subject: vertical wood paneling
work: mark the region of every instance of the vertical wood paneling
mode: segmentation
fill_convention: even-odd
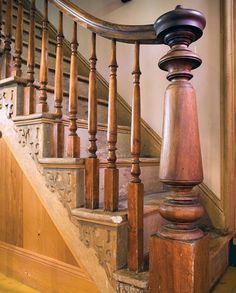
[[[69,264],[78,266],[78,265],[57,229],[39,200],[35,192],[27,178],[23,174],[17,162],[3,139],[0,139],[0,160],[1,164],[0,173],[0,240],[32,251],[64,262]]]

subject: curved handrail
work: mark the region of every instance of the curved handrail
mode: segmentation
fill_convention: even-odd
[[[68,15],[72,17],[74,21],[78,22],[80,25],[88,29],[97,34],[109,39],[115,39],[120,42],[133,43],[138,42],[141,44],[161,44],[164,42],[158,38],[157,38],[155,33],[154,24],[142,25],[127,25],[117,24],[105,21],[95,17],[80,8],[68,0],[48,0],[57,6],[59,10]]]

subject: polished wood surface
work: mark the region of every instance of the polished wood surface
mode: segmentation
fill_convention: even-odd
[[[141,118],[141,113],[140,90],[140,76],[141,74],[139,62],[139,55],[140,47],[139,43],[135,43],[135,60],[134,69],[132,73],[134,78],[133,85],[134,83],[134,88],[132,106],[132,111],[131,134],[131,148],[132,162],[131,173],[132,177],[131,182],[135,183],[139,183],[141,182],[140,177],[140,172],[141,174],[139,161],[141,148],[141,126],[140,122]]]
[[[96,137],[97,131],[97,87],[96,80],[97,82],[96,69],[96,64],[97,60],[96,53],[96,34],[92,32],[92,36],[91,40],[92,44],[91,49],[90,64],[89,83],[88,104],[88,125],[89,141],[89,145],[88,149],[90,158],[95,158],[98,156],[96,155],[97,147],[96,143],[97,139]]]
[[[136,183],[130,182],[128,186],[128,257],[127,261],[129,270],[137,272],[142,271],[143,267],[143,262],[144,258],[143,251],[144,247],[143,232],[144,218],[143,220],[144,210],[143,201],[144,187],[143,183]]]
[[[71,44],[71,55],[70,76],[69,99],[69,133],[68,140],[67,153],[68,157],[79,157],[80,155],[80,139],[76,133],[77,129],[77,86],[78,64],[78,59],[77,50],[78,46],[77,37],[77,24],[78,23],[74,22],[73,33],[73,38]]]
[[[97,158],[89,158],[85,160],[85,181],[86,179],[85,186],[85,207],[89,209],[97,209],[99,206],[99,159]]]
[[[235,183],[236,173],[236,152],[235,148],[236,132],[236,119],[235,121],[236,113],[236,90],[235,86],[236,70],[236,61],[235,57],[236,45],[236,34],[235,30],[236,24],[236,16],[235,18],[236,4],[234,0],[230,0],[228,1],[221,1],[221,13],[222,33],[221,37],[222,67],[222,87],[221,104],[222,102],[221,111],[221,133],[222,137],[221,141],[222,151],[221,161],[222,167],[222,199],[224,211],[224,215],[226,220],[225,226],[231,231],[235,231],[236,225],[235,215],[236,203],[235,199],[236,187]]]
[[[63,90],[63,41],[64,37],[63,32],[63,16],[62,12],[59,12],[59,19],[57,37],[56,61],[55,72],[55,82],[54,101],[55,113],[57,118],[60,119],[62,118],[62,110]]]
[[[22,57],[21,57],[23,49],[22,37],[23,35],[23,2],[22,0],[18,0],[17,20],[16,31],[15,40],[15,44],[14,63],[14,67],[15,67],[14,71],[14,75],[18,77],[21,77],[22,73],[21,64],[22,66]]]
[[[1,175],[0,178],[0,198],[1,202],[0,207],[0,240],[17,246],[23,246],[23,194],[22,185],[23,175],[11,153],[9,151],[5,142],[0,138],[0,158],[2,163],[2,167],[0,170]]]
[[[4,49],[4,55],[2,67],[2,78],[6,78],[11,76],[12,68],[12,63],[11,46],[12,40],[11,42],[12,34],[12,0],[8,0],[6,6],[5,22],[4,29],[4,36],[5,34],[4,46],[3,51]]]
[[[0,209],[0,240],[7,243],[30,250],[35,252],[64,262],[73,265],[78,265],[52,221],[44,208],[38,198],[30,183],[21,170],[12,153],[10,152],[6,143],[3,139],[0,139],[0,159],[3,165],[0,171],[0,198],[1,202]]]
[[[117,138],[117,70],[118,66],[116,56],[116,41],[112,39],[111,54],[110,69],[109,90],[108,113],[108,127],[107,131],[108,153],[107,159],[108,163],[108,168],[105,169],[104,184],[104,206],[105,210],[112,211],[118,211],[118,201],[119,193],[118,195],[119,185],[119,172],[116,166],[116,161],[117,159],[116,154],[117,146],[116,148]]]
[[[60,261],[30,251],[26,249],[21,248],[1,242],[0,243],[0,271],[4,273],[4,274],[17,280],[42,292],[47,292],[70,293],[74,292],[83,293],[87,292],[92,293],[97,293],[99,292],[94,283],[82,269],[76,266],[70,265]]]
[[[33,114],[35,109],[35,89],[34,85],[35,77],[35,71],[34,73],[35,67],[35,10],[36,12],[35,4],[35,0],[31,0],[30,3],[30,13],[29,34],[28,42],[27,61],[27,86],[25,90],[24,111],[25,115],[32,114]]]
[[[193,242],[186,242],[174,241],[171,239],[166,239],[164,240],[156,236],[152,236],[150,245],[151,245],[150,257],[152,260],[150,268],[150,293],[169,293],[173,292],[184,293],[205,293],[209,292],[208,269],[209,250],[206,248],[208,244],[208,238],[204,238]]]
[[[144,25],[127,25],[117,24],[109,22],[96,18],[80,8],[75,4],[68,0],[50,0],[53,4],[59,8],[62,12],[68,15],[82,26],[103,37],[110,39],[114,39],[125,42],[134,43],[137,41],[144,44],[149,43],[155,43],[159,44],[161,42],[156,37],[155,31],[153,25],[154,24]]]
[[[88,153],[89,158],[86,159],[85,168],[85,181],[86,179],[85,188],[85,207],[89,209],[95,209],[99,207],[99,161],[97,158],[96,150],[97,152],[97,146],[96,142],[97,140],[96,136],[97,132],[97,83],[96,64],[97,60],[96,53],[96,34],[92,32],[91,43],[91,53],[89,61],[90,61],[89,85],[88,96],[88,122],[89,144],[88,149],[89,155]]]
[[[141,182],[140,175],[140,164],[139,157],[140,159],[141,139],[140,122],[141,118],[140,91],[140,76],[141,74],[139,62],[140,44],[136,42],[135,46],[134,57],[134,69],[132,73],[134,78],[134,88],[132,106],[132,113],[131,136],[131,150],[132,160],[131,173],[132,177],[128,187],[128,256],[128,268],[133,271],[141,271],[143,267],[143,205],[144,187]]]
[[[4,275],[0,273],[0,292],[24,293],[39,293],[39,291],[36,291],[36,290],[25,285],[15,280],[16,279],[9,278]]]
[[[200,37],[205,26],[205,19],[202,14],[193,10],[186,10],[179,5],[174,10],[169,12],[160,17],[156,22],[160,25],[156,29],[158,35],[162,35],[166,43],[171,49],[159,62],[159,67],[163,70],[168,71],[167,79],[171,82],[166,91],[165,98],[163,132],[163,139],[160,163],[160,180],[169,187],[170,193],[161,204],[159,209],[160,213],[170,223],[163,226],[156,235],[151,237],[150,258],[150,292],[181,293],[186,292],[197,292],[208,293],[208,279],[209,245],[208,236],[195,224],[203,215],[204,211],[199,201],[198,195],[192,188],[203,181],[203,174],[199,135],[195,92],[189,80],[193,77],[191,70],[201,66],[201,60],[199,56],[191,51],[188,46]],[[176,259],[181,255],[183,261]],[[178,16],[177,22],[172,21]],[[185,269],[185,278],[182,274]]]
[[[47,95],[48,74],[48,0],[44,0],[44,17],[42,25],[42,43],[41,50],[40,71],[40,77],[39,75],[40,83],[40,93],[39,102],[37,105],[37,112],[41,113],[48,112]]]

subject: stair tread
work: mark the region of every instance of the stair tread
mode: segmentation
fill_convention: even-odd
[[[164,198],[167,196],[168,192],[158,192],[156,193],[155,193],[144,195],[144,213],[145,215],[153,213],[159,212],[159,207]],[[127,199],[128,198],[124,198],[120,200],[119,201],[119,208],[122,209],[126,209],[128,204]]]
[[[62,168],[63,164],[65,168],[74,168],[79,165],[83,165],[85,161],[85,158],[42,158],[38,161],[43,165],[52,165],[57,166],[61,165]],[[140,158],[140,160],[141,166],[146,164],[149,163],[159,163],[159,158],[148,158],[144,157],[146,158]],[[120,165],[129,163],[130,166],[131,164],[131,158],[119,158],[117,159],[117,163],[118,167]],[[100,160],[100,165],[102,166],[106,162],[107,164],[107,161],[103,159]],[[149,195],[150,199],[152,195]]]

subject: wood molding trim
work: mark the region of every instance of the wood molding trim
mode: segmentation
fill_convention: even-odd
[[[235,198],[236,190],[235,180],[236,176],[236,151],[235,147],[236,135],[236,90],[235,86],[236,70],[236,60],[235,56],[236,44],[236,32],[235,28],[236,24],[236,2],[232,0],[225,1],[221,0],[221,23],[222,21],[221,30],[222,39],[221,41],[222,67],[223,69],[221,75],[222,84],[221,101],[221,150],[222,148],[221,157],[221,168],[222,204],[226,218],[225,221],[225,226],[230,231],[234,231],[236,227],[235,219],[235,214],[236,202]]]
[[[197,188],[199,191],[201,201],[209,216],[211,220],[213,225],[216,229],[223,230],[225,229],[225,216],[224,211],[221,200],[210,190],[206,184],[202,183]]]
[[[63,293],[70,292],[82,292],[99,292],[95,285],[84,273],[80,268],[76,267],[48,257],[43,256],[25,249],[1,242],[0,243],[0,271],[9,277],[11,277],[27,285],[43,292],[59,292]]]

